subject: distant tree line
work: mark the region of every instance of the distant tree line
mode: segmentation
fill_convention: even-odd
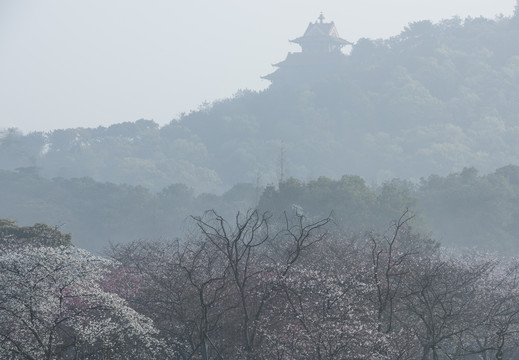
[[[265,188],[252,184],[237,184],[221,195],[205,193],[197,194],[187,185],[173,184],[155,193],[144,187],[97,182],[90,178],[56,179],[49,180],[21,168],[17,172],[0,171],[0,218],[12,219],[25,226],[40,222],[57,226],[73,235],[75,244],[91,251],[100,251],[113,243],[124,243],[139,239],[172,239],[183,236],[188,229],[189,215],[202,213],[206,209],[214,209],[227,218],[236,212],[254,208],[271,213],[275,219],[282,218],[284,213],[294,211],[311,219],[330,217],[339,231],[353,234],[368,230],[383,231],[394,218],[407,209],[415,214],[412,226],[418,232],[430,235],[445,246],[486,249],[508,254],[519,254],[519,246],[517,242],[519,210],[519,166],[510,165],[481,176],[474,167],[445,176],[432,175],[417,182],[395,179],[380,184],[369,185],[360,176],[346,175],[338,179],[322,177],[306,182],[291,178]]]

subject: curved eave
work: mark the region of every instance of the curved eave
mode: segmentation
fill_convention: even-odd
[[[348,45],[353,45],[353,43],[341,38],[332,37],[326,36],[322,36],[324,37],[313,37],[315,38],[307,37],[301,37],[288,41],[300,45],[307,43],[311,43],[327,41],[343,46]]]
[[[276,77],[275,72],[264,76],[261,76],[261,79],[267,80],[273,82],[274,82],[274,81]]]
[[[271,66],[279,68],[279,67],[283,66],[286,62],[286,60],[283,60],[283,61],[273,64],[271,64]]]

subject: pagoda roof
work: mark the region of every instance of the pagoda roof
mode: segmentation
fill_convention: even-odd
[[[302,47],[302,52],[289,53],[284,61],[272,65],[277,68],[273,73],[262,77],[273,82],[298,79],[305,81],[318,77],[329,76],[329,73],[339,69],[346,60],[346,56],[341,51],[341,47],[353,44],[340,37],[333,22],[325,23],[322,12],[317,21],[309,24],[303,36],[290,41],[298,44]]]
[[[297,38],[289,41],[301,45],[305,43],[310,42],[321,41],[325,39],[334,43],[341,46],[346,45],[353,45],[348,41],[340,37],[333,21],[325,24],[322,12],[317,21],[315,23],[310,22],[303,36]]]
[[[314,75],[325,75],[338,69],[347,59],[339,53],[317,54],[306,54],[298,52],[299,53],[289,53],[286,59],[279,63],[272,65],[278,68],[272,73],[261,77],[264,79],[272,81],[285,78],[289,78],[293,80],[297,78],[306,79],[310,78]]]
[[[291,66],[298,66],[319,65],[328,64],[338,60],[340,61],[344,59],[343,57],[336,53],[320,54],[306,54],[299,52],[295,53],[289,53],[285,60],[271,65],[278,68],[282,67]]]

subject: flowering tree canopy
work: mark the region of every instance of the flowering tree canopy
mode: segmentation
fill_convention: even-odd
[[[121,297],[102,289],[101,284],[106,269],[114,264],[110,261],[94,256],[86,251],[70,247],[44,247],[22,246],[0,255],[0,358],[19,359],[34,359],[99,358],[100,354],[111,359],[124,359],[152,354],[160,349],[160,343],[153,338],[156,333],[152,321],[131,309]]]
[[[298,214],[275,224],[267,214],[250,211],[228,222],[213,211],[192,219],[197,231],[184,240],[151,242],[141,241],[112,247],[110,254],[114,260],[98,257],[71,246],[47,246],[43,244],[18,242],[12,236],[0,253],[0,359],[83,359],[278,360],[387,359],[414,360],[518,358],[519,332],[519,265],[517,261],[469,251],[457,252],[439,248],[434,241],[414,234],[408,225],[413,216],[406,212],[383,234],[373,232],[348,236],[327,229],[328,219],[313,222]]]

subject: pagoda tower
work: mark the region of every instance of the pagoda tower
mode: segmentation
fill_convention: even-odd
[[[344,62],[347,57],[340,51],[344,46],[353,44],[340,37],[333,21],[328,23],[324,22],[324,17],[322,13],[314,23],[310,22],[303,36],[288,41],[298,44],[303,51],[295,53],[289,53],[284,61],[274,64],[277,70],[271,74],[261,77],[275,83],[276,82],[287,80],[296,81],[312,79],[324,76],[330,73]]]

